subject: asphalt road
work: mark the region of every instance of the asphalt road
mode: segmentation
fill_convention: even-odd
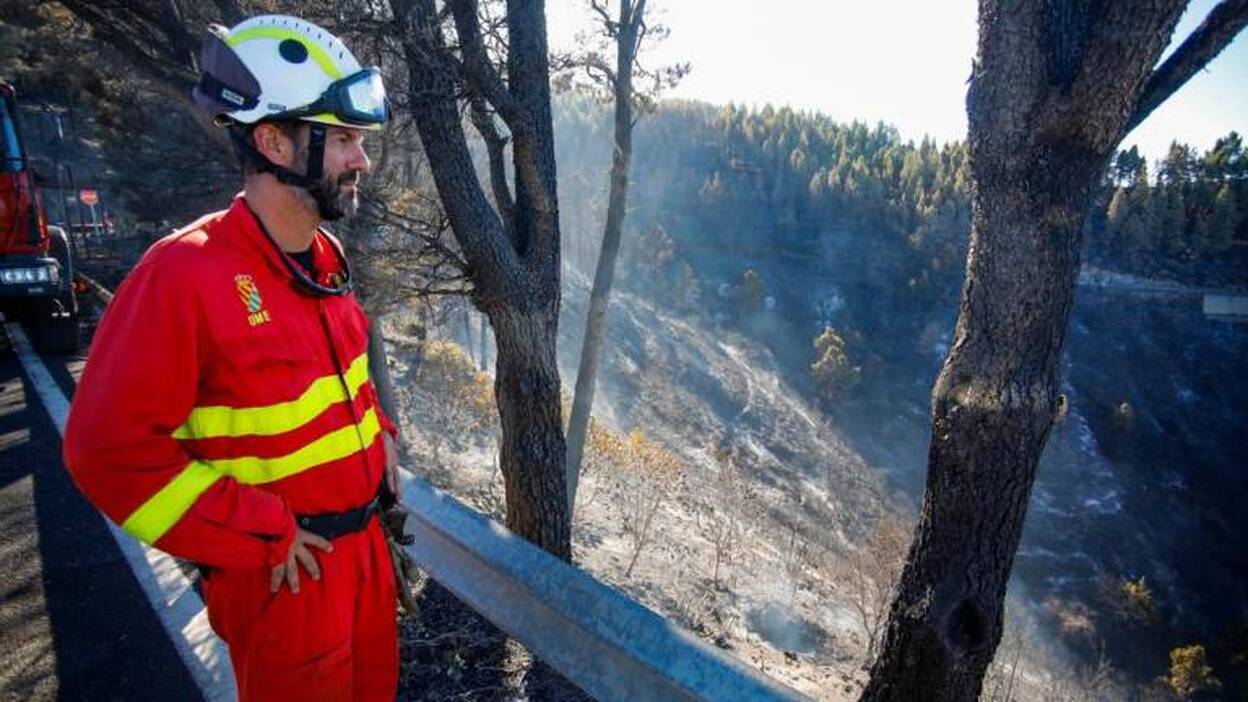
[[[0,700],[200,700],[201,695],[99,513],[76,490],[62,464],[60,436],[14,352],[10,341],[0,328]],[[44,364],[66,399],[72,397],[75,373],[81,366],[81,357],[43,358]]]

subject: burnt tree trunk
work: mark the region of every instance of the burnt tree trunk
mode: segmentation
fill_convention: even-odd
[[[473,303],[491,319],[496,345],[495,393],[501,424],[500,464],[506,491],[506,527],[565,561],[571,558],[570,529],[564,481],[565,447],[561,416],[560,382],[556,358],[557,324],[560,300],[559,235],[543,2],[510,0],[507,5],[508,55],[506,84],[495,72],[482,44],[474,0],[449,0],[459,42],[459,56],[453,55],[441,34],[434,0],[391,0],[409,70],[409,105],[442,203],[469,266]],[[516,192],[510,213],[501,215],[490,206],[475,172],[458,110],[457,96],[463,94],[459,80],[468,81],[471,94],[484,97],[505,121],[512,139]]]
[[[499,448],[500,464],[504,478],[507,528],[570,561],[570,531],[562,471],[553,468],[562,467],[565,453],[561,412],[560,381],[555,359],[555,324],[558,314],[547,306],[529,309],[498,308],[489,311],[497,345],[495,391],[503,433]]]
[[[598,362],[606,330],[606,316],[622,234],[629,184],[633,125],[633,69],[641,27],[645,14],[645,0],[620,0],[619,19],[616,25],[616,67],[612,82],[614,105],[614,136],[607,216],[589,301],[588,310],[568,431],[568,446],[566,471],[569,515],[573,513],[582,457],[595,394]]]
[[[1203,54],[1203,60],[1171,88],[1152,88],[1174,60],[1152,72],[1187,2],[1181,0],[1143,4],[1129,0],[1022,2],[980,1],[978,54],[967,99],[972,197],[971,239],[954,343],[933,390],[927,484],[919,523],[893,602],[879,657],[874,662],[863,700],[976,700],[1002,633],[1004,597],[1038,462],[1057,409],[1060,356],[1073,304],[1085,221],[1095,184],[1125,132],[1220,50],[1243,25],[1244,2],[1226,2],[1211,15],[1230,16],[1214,50],[1195,34],[1175,55]]]

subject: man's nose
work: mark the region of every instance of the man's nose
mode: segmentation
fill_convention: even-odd
[[[354,143],[349,162],[350,170],[356,170],[367,174],[371,169],[371,162],[364,148],[362,140]]]

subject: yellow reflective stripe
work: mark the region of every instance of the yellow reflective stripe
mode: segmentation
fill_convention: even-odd
[[[337,80],[343,77],[340,71],[323,48],[296,31],[272,26],[268,27],[255,27],[227,37],[225,41],[232,48],[253,39],[263,38],[279,40],[292,39],[301,43],[330,79]]]
[[[329,462],[345,458],[370,446],[381,430],[375,410],[370,408],[358,424],[349,424],[326,434],[293,452],[279,457],[263,458],[251,456],[207,461],[212,468],[245,484],[261,484],[279,480]]]
[[[221,437],[270,436],[291,431],[314,419],[331,406],[349,399],[354,400],[369,377],[367,353],[363,353],[352,362],[345,375],[347,395],[344,391],[344,384],[337,374],[320,377],[313,381],[298,399],[261,407],[237,408],[226,406],[207,406],[194,408],[185,423],[173,432],[174,439],[201,439]]]
[[[370,131],[378,131],[382,128],[382,124],[353,124],[345,122],[341,120],[331,113],[323,113],[303,118],[306,121],[318,122],[333,126],[340,126],[347,127],[352,129]]]
[[[199,497],[221,478],[228,475],[245,484],[257,484],[271,482],[300,473],[311,468],[350,456],[370,446],[382,429],[375,410],[370,408],[359,424],[350,424],[328,433],[290,454],[273,458],[244,457],[211,461],[193,460],[166,485],[136,509],[122,524],[122,530],[151,545],[167,532],[190,508]]]
[[[309,121],[315,121],[334,126],[349,126],[332,113],[326,112],[304,118]]]
[[[353,360],[346,372],[344,376],[351,400],[354,400],[363,384],[369,380],[368,355],[366,351]]]
[[[205,462],[192,461],[166,485],[131,514],[122,525],[122,529],[146,543],[152,544],[177,522],[200,496],[223,475]]]

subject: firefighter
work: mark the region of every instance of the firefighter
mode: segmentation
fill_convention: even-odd
[[[192,95],[227,130],[244,170],[244,189],[226,210],[207,215],[153,244],[123,282],[99,325],[65,428],[65,463],[84,494],[123,529],[144,542],[200,565],[210,624],[228,646],[241,700],[393,700],[397,681],[396,593],[388,548],[376,516],[381,489],[397,492],[396,427],[381,408],[368,372],[368,322],[352,291],[351,271],[339,242],[319,226],[354,210],[358,178],[370,169],[362,138],[388,120],[389,107],[377,68],[363,68],[340,40],[309,22],[288,16],[263,16],[210,31],[201,54],[202,76]]]

